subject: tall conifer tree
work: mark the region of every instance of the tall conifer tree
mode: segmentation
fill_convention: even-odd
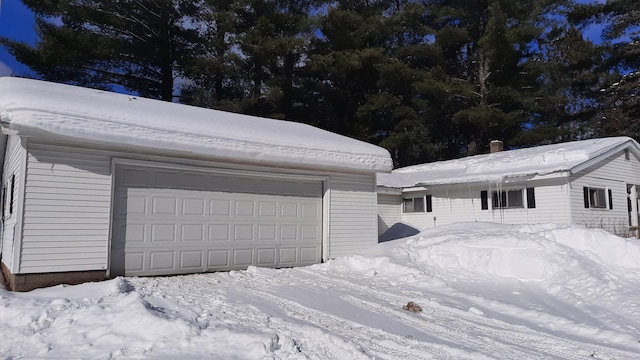
[[[21,62],[27,65],[41,77],[48,80],[99,88],[111,88],[115,85],[144,96],[172,101],[174,96],[175,80],[180,74],[182,64],[195,53],[198,43],[195,29],[190,28],[188,19],[197,9],[200,0],[156,0],[146,1],[126,0],[22,0],[36,15],[36,23],[39,39],[34,46],[4,38],[0,42]]]

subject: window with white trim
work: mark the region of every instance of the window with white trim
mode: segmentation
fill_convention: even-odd
[[[492,191],[492,202],[493,208],[501,208],[505,209],[512,208],[524,208],[524,204],[523,189],[512,189],[510,190]]]
[[[612,209],[613,207],[612,194],[611,190],[606,188],[592,187],[583,187],[584,195],[584,204],[585,208],[602,209]]]
[[[425,212],[425,201],[424,197],[405,197],[403,200],[403,212],[408,213],[421,212]]]

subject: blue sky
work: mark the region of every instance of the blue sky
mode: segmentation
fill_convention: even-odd
[[[34,28],[34,16],[32,12],[24,6],[20,0],[0,0],[0,35],[13,39],[23,41],[30,43],[34,43],[37,38]],[[0,76],[4,76],[9,75],[13,72],[19,75],[20,74],[30,73],[29,68],[17,62],[14,57],[7,52],[3,47],[0,47]]]
[[[16,40],[22,41],[33,44],[37,40],[37,36],[35,32],[34,15],[29,9],[24,6],[20,0],[0,0],[0,36],[4,36]],[[2,47],[0,47],[0,76],[7,76],[13,73],[17,75],[33,75],[29,68],[19,62]],[[594,27],[586,31],[585,35],[593,41],[598,41],[599,37],[600,27]],[[579,0],[579,2],[586,3],[592,1],[586,0]]]

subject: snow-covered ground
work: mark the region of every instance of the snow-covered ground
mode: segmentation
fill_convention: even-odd
[[[481,223],[462,223],[429,230],[413,237],[380,244],[364,255],[341,258],[311,267],[279,270],[252,268],[245,271],[151,278],[118,278],[106,282],[48,288],[17,294],[0,289],[0,359],[118,359],[122,358],[185,359],[624,359],[640,359],[640,240],[625,240],[601,231],[563,225],[504,225]],[[411,300],[423,309],[416,313],[401,309]]]

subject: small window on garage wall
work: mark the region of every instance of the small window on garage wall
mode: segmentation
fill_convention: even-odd
[[[433,211],[432,196],[433,195],[426,195],[426,210],[427,212],[431,212]]]
[[[425,210],[425,197],[405,197],[403,200],[403,212],[407,213],[424,212]]]

